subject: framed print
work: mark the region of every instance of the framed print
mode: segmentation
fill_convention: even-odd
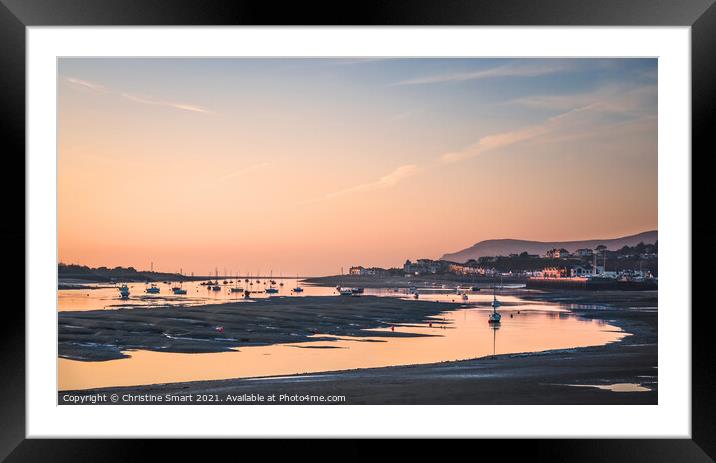
[[[350,16],[306,5],[275,10],[251,2],[199,5],[189,2],[2,2],[3,96],[11,173],[25,171],[25,312],[5,311],[2,456],[14,461],[85,454],[88,459],[124,459],[142,450],[131,438],[359,437],[524,438],[507,451],[591,461],[626,459],[708,461],[715,452],[709,325],[693,294],[703,292],[705,273],[692,272],[692,249],[710,249],[709,227],[693,225],[693,204],[710,196],[710,183],[693,179],[695,154],[713,145],[705,115],[713,111],[713,31],[716,15],[712,2],[599,4],[506,2],[502,3],[376,3]],[[9,210],[21,215],[15,184],[5,183]],[[6,240],[20,241],[20,229],[7,227]]]

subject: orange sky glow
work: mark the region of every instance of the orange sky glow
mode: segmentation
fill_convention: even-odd
[[[436,258],[490,238],[565,240],[615,237],[657,228],[656,60],[569,60],[419,59],[383,60],[297,59],[60,59],[58,82],[58,237],[60,262],[97,266],[127,266],[164,271],[205,274],[214,272],[319,275],[336,274],[352,265],[391,267],[401,266],[405,259]]]

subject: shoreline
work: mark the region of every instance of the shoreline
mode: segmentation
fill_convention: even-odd
[[[597,299],[603,308],[570,308],[572,312],[583,318],[605,320],[632,335],[607,345],[516,354],[505,354],[458,361],[325,372],[284,376],[200,381],[58,392],[58,404],[67,404],[66,397],[98,394],[141,395],[207,395],[221,399],[213,404],[272,404],[271,402],[241,401],[225,401],[227,397],[248,397],[279,393],[293,399],[277,404],[307,404],[300,397],[342,395],[347,398],[342,404],[652,404],[658,403],[657,336],[657,310],[653,310],[657,294],[636,294],[600,294]],[[596,304],[595,298],[586,298],[582,291],[578,297],[560,292],[523,294],[526,300],[548,300],[561,303]],[[635,383],[651,388],[646,392],[615,392],[587,386],[601,386],[620,383]]]
[[[309,285],[334,287],[339,285],[345,287],[384,288],[404,288],[417,287],[418,289],[431,287],[423,285],[445,285],[452,289],[459,285],[471,285],[483,288],[490,288],[496,283],[525,283],[526,279],[519,277],[496,278],[490,277],[466,277],[461,275],[443,274],[430,274],[426,275],[417,275],[406,277],[402,275],[382,276],[350,275],[338,275],[303,278],[304,283]]]

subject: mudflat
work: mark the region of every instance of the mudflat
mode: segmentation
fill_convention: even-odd
[[[314,397],[342,397],[340,404],[658,404],[658,386],[657,353],[658,331],[655,293],[616,292],[588,293],[580,291],[576,294],[532,292],[524,298],[579,304],[600,304],[601,308],[573,307],[572,311],[582,317],[605,320],[631,334],[621,341],[601,346],[554,350],[535,353],[501,355],[461,361],[275,377],[205,381],[58,392],[58,402],[63,405],[67,396],[100,394],[141,395],[173,395],[200,394],[218,398],[213,404],[316,404]],[[437,311],[445,310],[445,304],[428,302],[423,309],[416,300],[407,311],[417,318],[419,313],[428,318],[433,305]],[[272,394],[288,398],[280,402],[226,401],[230,397],[267,396]],[[615,384],[637,384],[643,387],[640,392],[615,392],[605,388]],[[356,298],[367,302],[375,298]]]
[[[88,361],[111,360],[130,356],[125,351],[140,349],[165,352],[186,353],[225,352],[237,347],[328,340],[335,336],[375,337],[428,336],[424,334],[392,332],[366,332],[365,329],[425,322],[429,320],[435,324],[443,323],[431,317],[461,305],[442,302],[417,301],[371,296],[351,297],[345,296],[280,297],[243,302],[187,307],[138,308],[73,312],[60,312],[58,316],[59,356],[68,359]]]

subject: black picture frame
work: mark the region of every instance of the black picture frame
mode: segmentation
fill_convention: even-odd
[[[0,0],[0,111],[2,123],[5,177],[1,185],[5,206],[5,219],[0,231],[7,250],[17,252],[17,261],[7,256],[3,271],[4,282],[17,282],[21,247],[15,244],[25,239],[25,202],[19,201],[21,184],[11,181],[25,171],[25,64],[26,26],[141,25],[414,25],[473,26],[508,25],[579,26],[691,26],[692,104],[692,215],[699,203],[713,198],[713,181],[699,181],[698,177],[708,175],[708,169],[694,169],[697,159],[711,157],[716,150],[708,116],[713,114],[716,100],[716,7],[713,0],[630,0],[531,0],[367,1],[349,4],[337,1],[329,5],[305,2],[138,0]],[[712,461],[716,454],[716,377],[708,316],[709,305],[698,307],[695,297],[690,308],[692,323],[692,439],[552,440],[518,440],[508,445],[499,444],[501,458],[517,456],[555,461]],[[9,461],[71,460],[122,461],[145,455],[147,442],[133,440],[62,440],[25,439],[25,316],[18,303],[4,306],[0,340],[0,458]],[[692,247],[706,252],[715,248],[715,229],[704,217],[692,222]],[[172,440],[170,445],[163,445],[164,459],[186,452],[187,441]],[[707,275],[692,272],[693,289],[705,288]],[[430,445],[422,449],[428,453],[441,449]],[[491,445],[482,441],[480,449]]]

